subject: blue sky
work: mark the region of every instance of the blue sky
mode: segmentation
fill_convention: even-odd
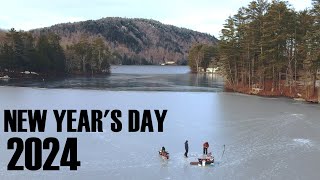
[[[79,21],[93,19],[99,19],[103,17],[125,17],[132,18],[136,17],[141,18],[155,19],[166,24],[170,24],[191,29],[202,32],[208,33],[212,35],[218,36],[224,22],[227,17],[236,13],[239,7],[247,5],[251,0],[156,0],[68,0],[2,0],[0,8],[0,28],[7,29],[14,27],[17,29],[27,30],[35,28],[50,26],[58,23]],[[311,6],[311,0],[288,0],[296,10],[301,10]]]

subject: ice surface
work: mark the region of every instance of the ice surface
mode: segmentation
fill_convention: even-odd
[[[122,92],[98,90],[46,89],[7,87],[0,87],[1,110],[0,117],[3,117],[3,109],[78,109],[120,109],[123,113],[123,122],[127,117],[127,109],[168,109],[168,114],[166,119],[163,133],[128,133],[124,122],[123,132],[113,134],[110,130],[110,122],[106,122],[106,126],[103,133],[56,133],[54,119],[49,117],[46,133],[1,133],[0,140],[0,171],[1,179],[137,179],[141,180],[158,179],[211,179],[318,179],[319,175],[318,164],[320,160],[320,137],[319,126],[320,107],[316,105],[302,104],[296,104],[292,101],[287,99],[271,99],[252,96],[246,96],[230,93],[163,92]],[[43,138],[50,136],[57,137],[62,142],[69,136],[78,136],[78,158],[82,163],[77,172],[70,172],[66,167],[57,172],[47,172],[41,171],[35,172],[25,171],[21,172],[7,171],[6,166],[13,152],[5,147],[7,139],[13,136],[18,136],[24,138],[35,136]],[[216,162],[213,166],[205,167],[191,166],[189,161],[194,161],[202,154],[202,144],[207,140],[210,145],[209,151],[213,152]],[[159,157],[158,151],[163,145],[171,153],[168,161]],[[189,142],[189,158],[184,158],[184,142],[187,138]],[[224,143],[226,145],[225,154],[221,160]],[[3,130],[3,123],[0,123],[0,129]],[[22,158],[18,164],[23,164]],[[54,164],[60,162],[56,160]]]
[[[189,91],[198,92],[219,92],[223,91],[223,83],[222,78],[214,74],[191,74],[189,68],[186,66],[112,66],[111,70],[112,74],[107,76],[91,77],[92,76],[80,77],[56,78],[45,79],[44,81],[41,79],[11,79],[8,81],[0,81],[0,86],[15,86],[49,88],[61,88],[84,89],[101,89],[111,91],[168,91],[191,92]]]
[[[230,93],[223,93],[223,82],[213,75],[196,75],[188,74],[186,67],[167,67],[164,71],[163,67],[152,67],[152,71],[138,67],[134,68],[123,66],[112,70],[116,74],[106,77],[86,78],[82,77],[40,82],[36,81],[19,81],[11,80],[0,84],[14,86],[27,86],[32,88],[14,87],[0,87],[0,117],[3,117],[3,109],[45,109],[49,110],[58,109],[102,109],[120,109],[123,113],[123,131],[114,134],[110,130],[110,121],[105,121],[104,133],[57,133],[55,129],[55,121],[52,115],[48,115],[46,133],[3,133],[3,123],[0,123],[0,179],[34,179],[55,180],[59,179],[76,180],[97,179],[124,180],[128,179],[147,180],[156,179],[165,180],[170,179],[174,180],[251,179],[319,179],[320,145],[320,106],[297,102],[284,98],[268,98]],[[71,172],[66,167],[57,172],[39,171],[35,172],[27,171],[7,171],[7,165],[14,151],[7,150],[7,140],[15,135],[24,139],[33,136],[43,138],[52,136],[58,138],[63,143],[67,137],[78,137],[78,158],[81,162],[81,167],[75,172]],[[128,109],[167,109],[168,113],[164,125],[164,133],[128,133],[126,123]],[[215,164],[207,167],[190,166],[190,161],[196,161],[202,154],[202,145],[207,140],[210,145],[209,151],[215,156]],[[164,145],[170,154],[170,160],[164,160],[158,155],[158,151]],[[184,157],[184,142],[187,138],[189,142],[189,158]],[[23,155],[18,164],[24,164]],[[48,155],[48,151],[44,151],[44,158]],[[53,165],[60,163],[57,158]],[[221,159],[224,144],[225,152]]]

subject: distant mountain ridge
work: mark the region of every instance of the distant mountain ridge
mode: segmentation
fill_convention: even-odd
[[[117,64],[158,64],[170,61],[176,62],[180,64],[187,61],[188,51],[193,44],[198,43],[212,44],[215,45],[218,41],[215,37],[208,34],[198,32],[184,28],[180,28],[172,25],[166,25],[158,21],[146,19],[134,18],[107,17],[97,20],[89,20],[80,22],[59,24],[49,27],[32,30],[30,31],[34,34],[47,33],[52,32],[60,36],[62,46],[66,46],[80,40],[82,36],[96,37],[98,36],[103,37],[107,45],[113,53],[113,63]]]

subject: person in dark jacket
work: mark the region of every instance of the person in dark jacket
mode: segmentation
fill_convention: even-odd
[[[166,152],[165,149],[164,145],[161,149],[161,152],[164,153]]]
[[[184,144],[185,144],[185,152],[184,156],[187,157],[188,157],[188,151],[189,147],[188,144],[188,140],[186,140]]]
[[[207,155],[207,152],[209,151],[207,151],[209,147],[209,143],[207,142],[206,141],[203,145],[203,154]]]

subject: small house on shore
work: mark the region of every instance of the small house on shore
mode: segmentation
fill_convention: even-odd
[[[216,73],[217,72],[219,68],[217,67],[213,68],[207,68],[206,71],[208,73]]]
[[[163,65],[176,65],[176,62],[174,61],[165,61],[167,62],[160,64]]]

